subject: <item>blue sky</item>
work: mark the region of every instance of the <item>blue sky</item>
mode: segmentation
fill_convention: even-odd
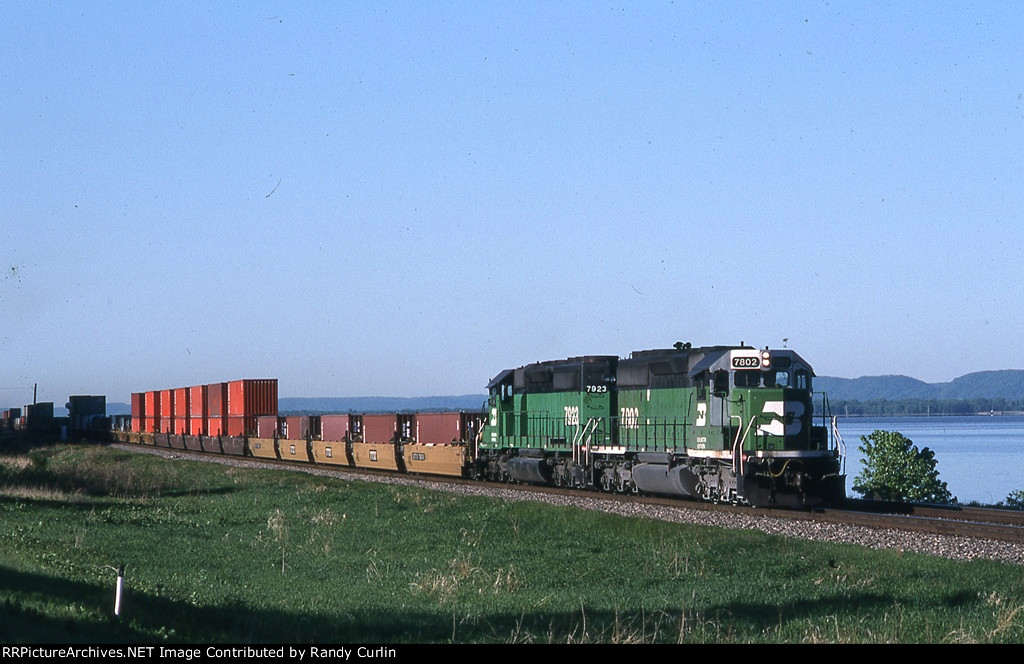
[[[1024,13],[1018,3],[724,2],[366,2],[0,2],[0,276],[0,403],[27,404],[37,382],[41,399],[63,403],[69,393],[101,393],[122,402],[131,392],[249,377],[278,377],[281,396],[430,395],[480,392],[499,370],[543,359],[668,346],[676,340],[794,347],[824,376],[905,374],[933,382],[980,370],[1024,367],[1018,355],[1024,278]]]

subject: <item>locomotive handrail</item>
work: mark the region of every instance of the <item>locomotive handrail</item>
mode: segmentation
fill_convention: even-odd
[[[743,427],[742,417],[739,415],[730,415],[730,420],[734,419],[739,420],[739,426],[736,427],[736,435],[732,447],[733,454],[732,465],[732,469],[735,474],[737,471],[737,457],[736,450]],[[742,462],[740,459],[740,470],[742,470]]]
[[[753,415],[747,425],[746,430],[743,432],[742,439],[739,432],[743,430],[742,417],[737,415],[731,415],[730,418],[736,418],[740,420],[740,425],[737,429],[737,435],[733,447],[733,471],[737,473],[737,458],[739,461],[739,471],[741,475],[743,471],[742,444],[746,438],[757,416]]]
[[[613,428],[617,431],[619,445],[628,448],[632,447],[644,451],[667,451],[671,449],[676,449],[685,445],[687,421],[685,417],[666,417],[662,416],[650,417],[644,416],[642,425],[636,416],[629,418],[614,416],[609,418],[613,423]],[[647,449],[653,445],[655,450]]]
[[[642,425],[633,420],[633,426],[623,425],[623,418],[616,416],[591,418],[595,422],[576,430],[566,426],[563,417],[532,413],[521,410],[510,410],[498,415],[507,419],[505,435],[516,439],[526,446],[546,449],[553,438],[565,438],[565,446],[576,445],[582,436],[595,434],[603,421],[608,421],[616,436],[612,439],[620,446],[630,449],[653,451],[664,451],[681,448],[685,444],[688,421],[686,417],[644,417]]]
[[[821,392],[822,398],[821,422],[823,427],[827,426],[826,421],[830,419],[834,421],[832,414],[830,401],[826,392]],[[813,400],[812,402],[812,410],[813,408]]]
[[[833,437],[836,441],[836,448],[839,453],[842,460],[842,464],[841,473],[845,475],[846,469],[846,446],[838,427],[838,416],[831,416],[831,422]]]
[[[585,450],[589,456],[589,442],[592,438],[593,433],[596,429],[601,418],[589,418],[587,422],[583,427],[578,429],[573,439],[572,447],[573,461],[577,463],[584,463],[583,452]],[[583,441],[586,436],[588,441]]]

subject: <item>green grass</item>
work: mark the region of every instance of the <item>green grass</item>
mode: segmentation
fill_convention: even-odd
[[[100,447],[64,446],[0,458],[0,642],[390,642],[1019,642],[1024,640],[1024,568],[987,561],[969,563],[735,531],[634,519],[534,503],[460,497],[413,488],[336,480],[283,471],[235,469],[218,465],[172,461]],[[112,617],[116,567],[127,564],[127,590],[122,618]]]

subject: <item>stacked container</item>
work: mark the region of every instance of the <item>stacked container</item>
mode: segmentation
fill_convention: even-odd
[[[241,436],[257,434],[256,418],[261,415],[277,415],[278,392],[276,379],[244,379],[227,383],[227,434],[231,436]]]
[[[218,436],[227,434],[227,429],[226,425],[227,417],[227,391],[228,383],[215,383],[207,385],[207,396],[208,430],[206,434],[210,436]]]
[[[159,416],[159,421],[157,431],[164,433],[170,433],[173,431],[174,415],[174,389],[159,390],[160,407]]]
[[[136,431],[145,431],[144,427],[145,423],[145,393],[132,393],[131,398],[131,427]]]
[[[144,408],[143,412],[145,420],[144,426],[141,431],[151,433],[157,431],[157,427],[159,423],[160,407],[159,393],[155,391],[144,392]]]
[[[178,388],[173,390],[174,396],[174,420],[172,432],[176,434],[189,434],[189,429],[190,404],[189,402],[190,392],[189,388]]]
[[[194,386],[189,388],[189,397],[190,401],[189,412],[189,435],[197,436],[206,434],[207,424],[207,387],[204,385]]]
[[[277,409],[277,379],[246,379],[242,380],[181,388],[132,393],[132,415],[137,431],[170,434],[177,436],[238,437],[258,435],[257,417],[270,415],[276,423]],[[270,439],[274,435],[271,427]]]

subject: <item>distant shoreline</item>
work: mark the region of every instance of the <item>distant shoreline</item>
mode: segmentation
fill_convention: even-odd
[[[890,418],[933,417],[989,417],[1012,416],[1024,416],[1024,411],[997,411],[993,412],[960,413],[952,412],[914,413],[872,414],[834,414],[835,416],[847,419]]]

